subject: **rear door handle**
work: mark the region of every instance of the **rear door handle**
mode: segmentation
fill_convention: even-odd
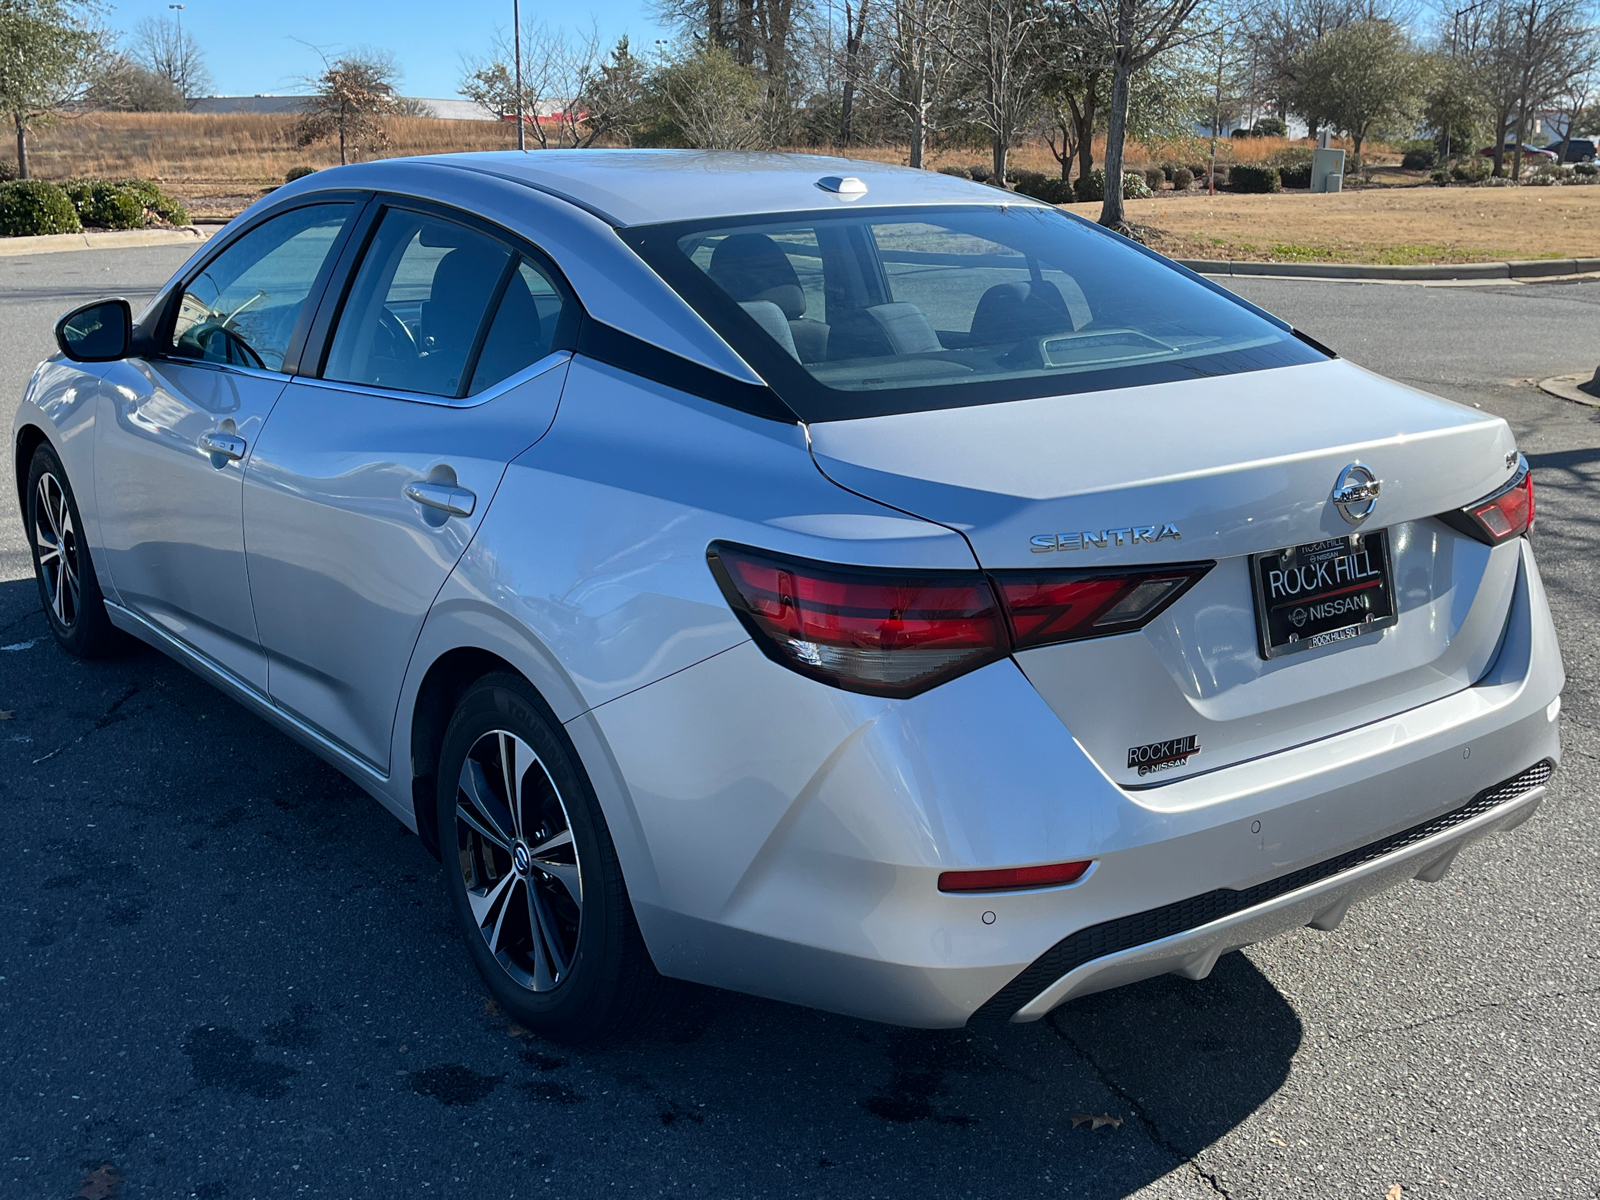
[[[217,431],[212,431],[202,435],[199,440],[201,448],[214,457],[220,456],[223,460],[234,461],[241,459],[245,456],[247,448],[246,442],[242,438]]]
[[[473,492],[462,487],[422,481],[409,484],[405,489],[405,496],[421,505],[442,511],[452,516],[469,517],[475,509],[476,497]]]

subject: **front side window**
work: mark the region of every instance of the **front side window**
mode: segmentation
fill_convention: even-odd
[[[211,260],[185,288],[172,334],[171,353],[183,357],[279,372],[308,296],[354,207],[351,203],[325,203],[298,208],[271,219],[244,234]]]
[[[833,420],[1137,385],[1317,361],[1323,356],[1267,316],[1182,274],[1104,232],[1050,208],[1001,206],[832,212],[718,223],[685,223],[624,231],[623,237],[760,370],[787,404],[805,420]]]
[[[323,375],[325,379],[448,397],[464,395],[489,312],[511,273],[515,279],[513,251],[499,241],[449,220],[393,208],[385,213],[366,251],[339,318]]]

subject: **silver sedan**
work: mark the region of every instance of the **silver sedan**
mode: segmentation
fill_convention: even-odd
[[[586,151],[401,159],[322,171],[270,193],[198,252],[140,315],[113,299],[65,315],[13,428],[17,483],[49,622],[68,653],[106,655],[128,634],[162,649],[339,767],[440,855],[452,905],[486,986],[516,1021],[554,1039],[594,1039],[646,1017],[671,976],[910,1026],[1033,1020],[1071,998],[1168,971],[1202,979],[1222,953],[1303,924],[1331,930],[1358,898],[1408,878],[1439,879],[1466,843],[1531,816],[1559,759],[1560,658],[1531,544],[1534,486],[1505,421],[1378,378],[1197,275],[1049,205],[945,176],[838,159],[700,152]]]

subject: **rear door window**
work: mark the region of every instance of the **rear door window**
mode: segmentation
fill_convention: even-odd
[[[509,246],[468,227],[424,213],[387,209],[366,250],[338,320],[322,378],[444,397],[463,396],[491,307],[505,283],[514,258]]]

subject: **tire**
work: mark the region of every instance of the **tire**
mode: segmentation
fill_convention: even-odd
[[[56,641],[66,652],[80,659],[104,658],[122,648],[123,636],[110,622],[83,532],[84,527],[67,474],[55,450],[46,442],[35,449],[27,478],[25,525],[42,604]]]
[[[499,1007],[520,1025],[545,1038],[571,1044],[600,1041],[634,1028],[655,1012],[663,987],[638,929],[614,847],[592,787],[563,731],[537,693],[518,675],[499,673],[484,677],[464,694],[445,734],[440,760],[437,816],[446,891],[474,963]]]

